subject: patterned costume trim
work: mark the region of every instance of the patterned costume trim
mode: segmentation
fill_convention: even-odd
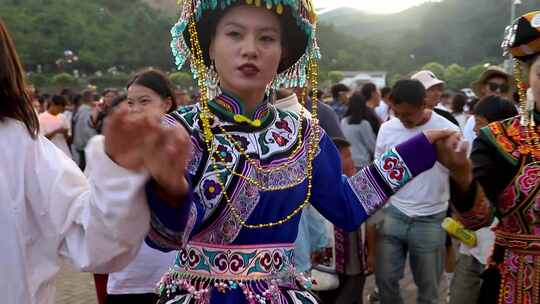
[[[411,172],[395,148],[394,148],[384,153],[380,158],[375,160],[374,165],[377,171],[387,184],[392,188],[393,192],[396,192],[407,183],[411,180],[413,176]]]
[[[377,210],[381,208],[387,200],[388,196],[380,187],[377,183],[375,179],[371,170],[376,170],[371,166],[366,168],[365,168],[359,173],[352,177],[348,179],[349,184],[367,214],[370,215],[374,214]]]
[[[175,267],[177,271],[200,277],[210,276],[214,279],[219,280],[269,280],[281,277],[287,277],[294,274],[294,245],[289,244],[279,245],[251,246],[218,246],[201,243],[192,242],[178,252],[175,263]]]
[[[495,230],[496,238],[495,240],[496,244],[509,248],[521,250],[525,250],[532,253],[540,254],[540,235],[528,235],[507,233],[507,232],[500,230]]]
[[[501,276],[501,283],[498,295],[499,299],[498,303],[510,304],[519,303],[526,303],[535,304],[539,303],[540,265],[540,254],[533,254],[511,250],[505,250],[504,263],[498,264],[498,269]]]
[[[191,203],[189,214],[187,217],[185,226],[183,230],[179,232],[168,229],[153,213],[151,216],[151,228],[147,236],[149,240],[158,246],[162,248],[178,249],[182,244],[186,244],[192,232],[197,220],[197,214],[198,212],[195,204]]]
[[[518,165],[521,157],[520,144],[520,118],[518,116],[503,121],[493,122],[486,127],[481,129],[481,131],[488,139],[491,143],[503,157],[513,165]]]
[[[464,212],[460,212],[456,211],[454,206],[455,205],[451,204],[451,208],[455,211],[454,215],[467,229],[476,230],[490,225],[493,219],[493,209],[490,204],[487,198],[483,189],[480,185],[476,185],[476,192],[474,201],[473,206],[469,211]]]
[[[200,109],[199,105],[185,107],[181,108],[170,116],[184,125],[190,131],[194,145],[192,160],[187,167],[189,172],[192,176],[199,171],[203,173],[194,182],[194,196],[205,208],[204,220],[214,216],[215,211],[223,203],[225,190],[234,203],[242,218],[247,220],[257,205],[260,197],[259,189],[250,183],[231,174],[226,167],[259,182],[264,187],[292,187],[300,184],[307,179],[307,152],[310,148],[308,139],[313,131],[310,121],[302,120],[295,114],[278,110],[269,104],[260,107],[259,112],[272,111],[274,119],[265,127],[257,131],[249,133],[233,130],[228,130],[227,137],[217,130],[214,140],[212,150],[213,157],[217,160],[218,171],[214,170],[213,164],[202,156],[204,143],[201,139],[199,117]],[[209,243],[224,244],[233,242],[243,226],[232,217],[230,207],[222,208],[218,217],[210,226],[199,232],[194,236],[194,240]],[[290,161],[290,165],[274,172],[261,174],[251,168],[250,164],[240,157],[236,150],[235,144],[230,142],[229,138],[233,138],[240,147],[256,162],[266,168],[273,168]],[[237,128],[238,124],[225,120],[215,116],[213,124],[220,125],[224,128]],[[302,129],[302,145],[295,155],[283,156],[289,154],[298,144],[298,132]],[[226,97],[226,106],[236,111],[242,110]],[[223,189],[218,182],[218,177],[225,185],[227,189]]]
[[[306,298],[311,301],[299,303],[317,303],[315,299],[302,288],[310,286],[310,280],[296,274],[294,268],[294,244],[269,244],[262,246],[251,245],[247,246],[222,246],[210,244],[192,242],[178,252],[174,267],[169,270],[158,283],[157,288],[162,298],[159,303],[208,303],[213,292],[226,293],[241,289],[249,303],[298,303],[296,302],[280,302],[289,297],[300,299]]]

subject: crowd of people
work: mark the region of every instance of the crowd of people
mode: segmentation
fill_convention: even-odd
[[[471,85],[476,96],[445,90],[445,82],[430,70],[414,71],[390,87],[379,88],[373,83],[356,83],[354,88],[338,82],[324,91],[317,87],[317,65],[316,14],[310,1],[278,1],[263,8],[253,2],[223,3],[221,10],[200,0],[182,4],[182,16],[173,29],[173,53],[179,68],[189,64],[199,84],[196,94],[175,88],[165,73],[151,67],[138,73],[122,88],[106,88],[99,94],[93,90],[40,93],[26,84],[23,67],[6,27],[0,23],[0,85],[0,166],[0,200],[7,203],[0,211],[2,246],[0,290],[9,303],[53,303],[60,256],[80,270],[94,273],[98,303],[216,304],[221,303],[321,303],[360,304],[368,293],[370,302],[403,303],[400,285],[408,261],[418,291],[417,303],[540,303],[540,265],[538,220],[540,207],[540,139],[537,128],[540,99],[540,11],[519,17],[503,48],[517,59],[514,74],[492,65]],[[439,299],[442,278],[450,285],[447,298]],[[364,291],[366,277],[374,275],[376,289]],[[460,227],[457,233],[443,224],[450,216]],[[464,233],[473,234],[474,243],[462,242]]]
[[[304,211],[300,231],[296,243],[296,269],[311,276],[313,269],[319,297],[326,303],[363,303],[365,281],[368,275],[375,275],[377,289],[371,292],[370,300],[385,303],[401,302],[399,281],[403,278],[407,255],[419,291],[418,303],[437,303],[441,279],[444,273],[450,287],[447,300],[451,303],[466,303],[478,298],[484,269],[494,240],[491,228],[484,228],[476,232],[489,240],[489,245],[482,244],[483,251],[477,251],[461,243],[457,257],[450,237],[440,225],[449,214],[450,182],[448,170],[438,163],[434,168],[419,177],[391,197],[388,206],[374,215],[355,232],[347,232],[324,219],[313,207]],[[338,148],[344,174],[352,176],[386,151],[425,130],[448,129],[459,131],[472,143],[480,130],[492,122],[504,120],[518,115],[519,101],[514,100],[513,77],[499,67],[491,66],[472,84],[477,97],[469,97],[461,92],[445,92],[444,82],[430,71],[421,71],[411,76],[410,80],[400,80],[392,87],[377,88],[373,83],[364,83],[353,89],[339,83],[330,87],[327,92],[318,90],[320,124]],[[85,170],[84,150],[92,137],[102,133],[104,120],[113,108],[122,106],[134,111],[157,111],[163,115],[196,103],[197,94],[175,88],[164,72],[154,69],[148,69],[136,75],[126,88],[108,88],[97,94],[89,90],[78,93],[65,89],[57,94],[39,94],[33,90],[34,108],[38,116],[41,133]],[[98,295],[101,303],[125,303],[134,299],[143,303],[155,303],[159,299],[154,292],[155,284],[174,262],[174,252],[164,254],[143,244],[137,258],[120,272],[95,276]],[[299,90],[281,88],[275,102],[277,108],[298,113],[302,107],[298,99]],[[473,133],[463,133],[467,127]],[[305,108],[304,116],[311,116]]]

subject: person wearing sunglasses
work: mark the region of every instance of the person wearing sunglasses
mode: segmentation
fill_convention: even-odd
[[[489,96],[497,96],[502,97],[507,99],[511,99],[513,90],[513,77],[507,73],[501,68],[497,66],[490,66],[483,72],[478,80],[472,84],[473,90],[478,98],[482,99]]]
[[[488,97],[493,96],[501,97],[512,101],[512,95],[514,91],[514,78],[503,69],[497,66],[490,66],[481,74],[479,79],[471,85],[474,92],[479,100],[484,100]],[[475,121],[473,116],[470,116],[463,130],[463,135],[466,140],[472,143],[476,137],[475,128]]]

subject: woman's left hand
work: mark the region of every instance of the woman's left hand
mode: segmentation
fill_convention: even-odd
[[[473,178],[472,167],[472,163],[468,156],[469,144],[468,142],[462,140],[460,134],[454,134],[443,140],[440,140],[435,143],[439,162],[449,169],[451,178],[458,184],[463,191],[466,191],[472,182]]]
[[[144,166],[150,173],[169,199],[170,203],[174,204],[189,191],[189,184],[185,176],[185,172],[187,164],[191,156],[191,140],[189,135],[182,125],[170,126],[165,126],[157,122],[151,126],[152,132],[145,138],[144,145]]]

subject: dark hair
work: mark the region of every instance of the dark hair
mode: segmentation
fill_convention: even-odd
[[[127,95],[123,94],[121,94],[113,99],[110,106],[110,110],[114,109],[115,108],[121,104],[123,102],[127,100]],[[110,111],[109,112],[110,114]]]
[[[0,111],[0,121],[7,117],[21,121],[26,127],[31,137],[36,138],[39,132],[39,121],[32,105],[32,98],[27,89],[25,78],[25,74],[14,44],[8,31],[1,17],[0,20]]]
[[[351,147],[351,144],[346,139],[338,137],[335,137],[331,139],[335,145],[339,151],[340,151],[346,148]]]
[[[348,108],[344,116],[349,118],[348,124],[360,124],[363,120],[367,119],[366,115],[367,109],[367,101],[361,92],[356,92],[349,98]]]
[[[284,11],[277,16],[281,26],[281,47],[287,50],[281,60],[278,67],[277,72],[282,73],[296,63],[304,55],[308,42],[308,38],[298,24],[294,15],[294,9],[284,4]],[[242,1],[227,1],[234,3],[222,9],[208,10],[205,17],[201,18],[197,23],[199,42],[203,51],[204,63],[209,66],[211,59],[207,51],[210,47],[211,41],[216,34],[219,23],[229,10],[237,6],[243,5]],[[184,33],[184,37],[186,41],[190,41],[189,31],[187,29]]]
[[[381,89],[381,96],[384,97],[385,97],[391,94],[392,90],[390,87],[385,87]]]
[[[423,85],[420,81],[416,80],[403,79],[396,82],[396,83],[392,89],[392,92],[390,98],[394,104],[398,104],[405,103],[416,106],[420,106],[424,104],[424,100],[426,95],[426,91]]]
[[[38,99],[40,103],[44,103],[45,102],[52,97],[50,96],[52,95],[45,93],[43,94],[41,94]]]
[[[376,85],[372,83],[367,83],[365,84],[364,84],[360,91],[363,97],[367,100],[371,99],[371,98],[373,94],[377,89]]]
[[[514,91],[512,94],[512,100],[514,103],[519,105],[520,101],[520,95],[518,91]]]
[[[517,115],[518,113],[513,103],[506,99],[502,98],[498,96],[489,96],[480,100],[476,105],[474,109],[474,115],[482,116],[491,123],[491,122],[503,120]]]
[[[75,108],[78,108],[76,107],[80,106],[82,98],[82,95],[78,93],[77,93],[73,95],[72,96],[72,102]]]
[[[533,65],[539,58],[540,60],[540,52],[536,54],[531,57],[531,58],[527,60],[526,64],[530,66],[529,67]]]
[[[60,106],[66,106],[66,99],[61,95],[54,95],[51,100],[51,105]]]
[[[469,113],[474,113],[474,110],[476,106],[479,101],[479,99],[475,97],[474,97],[470,99],[468,103],[469,109]]]
[[[463,113],[464,111],[464,106],[466,105],[467,101],[467,97],[463,94],[457,94],[453,97],[452,102],[452,107],[453,113]]]
[[[94,93],[90,90],[84,90],[81,95],[80,101],[79,105],[80,105],[84,103],[89,103],[94,101]]]
[[[152,90],[159,95],[164,99],[171,98],[171,108],[167,112],[174,110],[176,105],[175,90],[173,85],[169,78],[161,71],[156,69],[150,68],[143,71],[135,75],[133,79],[127,84],[127,88],[134,84],[140,85]]]
[[[332,96],[334,99],[338,98],[340,93],[350,91],[350,88],[344,84],[339,83],[334,85],[331,88],[331,92]]]
[[[73,95],[73,93],[70,89],[66,88],[64,88],[60,91],[60,95]]]
[[[119,94],[119,91],[117,89],[113,88],[108,88],[104,89],[101,93],[102,98],[103,97],[107,94],[113,92],[111,93]]]

